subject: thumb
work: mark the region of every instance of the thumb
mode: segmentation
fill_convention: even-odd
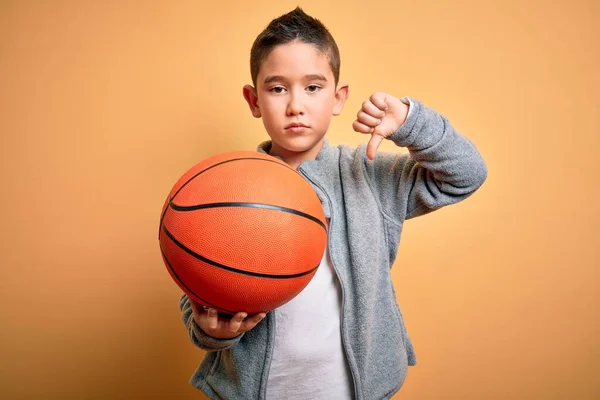
[[[376,134],[372,134],[371,138],[368,143],[367,145],[367,149],[366,153],[368,158],[371,160],[373,160],[375,156],[377,150],[384,138],[383,136]]]

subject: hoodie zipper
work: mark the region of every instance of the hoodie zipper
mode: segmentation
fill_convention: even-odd
[[[352,383],[354,395],[354,399],[360,399],[357,393],[356,380],[356,375],[349,358],[344,331],[344,315],[345,293],[345,289],[334,261],[334,258],[330,238],[331,228],[333,225],[333,216],[334,212],[331,200],[328,194],[322,187],[309,177],[307,175],[303,169],[297,168],[298,172],[312,184],[317,187],[328,201],[330,212],[330,228],[327,237],[327,245],[330,251],[330,258],[333,269],[340,284],[342,299],[340,319],[340,325],[342,340],[342,344],[346,360],[351,373]]]

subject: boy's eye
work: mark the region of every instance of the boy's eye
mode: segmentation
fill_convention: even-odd
[[[271,88],[270,87],[269,91],[279,94],[284,92],[285,90],[286,89],[282,86],[275,86]]]
[[[311,92],[315,92],[322,88],[321,87],[315,84],[314,84],[307,86],[307,91]]]

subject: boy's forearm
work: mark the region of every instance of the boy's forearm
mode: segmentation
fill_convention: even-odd
[[[482,185],[487,176],[487,167],[480,153],[468,139],[458,133],[444,116],[425,106],[417,100],[411,98],[409,113],[404,123],[389,137],[396,145],[408,148],[410,155],[389,153],[377,158],[372,171],[372,179],[378,193],[383,211],[398,218],[397,222],[401,224],[403,220],[413,218],[461,201],[468,197]]]
[[[389,138],[398,145],[408,148],[412,159],[427,170],[432,172],[442,192],[453,195],[463,195],[474,192],[483,183],[487,176],[487,167],[480,153],[470,141],[455,130],[446,117],[425,106],[417,100],[411,99],[410,112],[406,122]]]

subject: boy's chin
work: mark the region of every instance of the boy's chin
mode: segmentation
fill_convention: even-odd
[[[324,137],[316,138],[312,138],[296,138],[289,140],[280,140],[272,139],[274,146],[283,151],[293,153],[302,153],[309,152],[316,149],[320,150],[322,146],[323,141]]]

